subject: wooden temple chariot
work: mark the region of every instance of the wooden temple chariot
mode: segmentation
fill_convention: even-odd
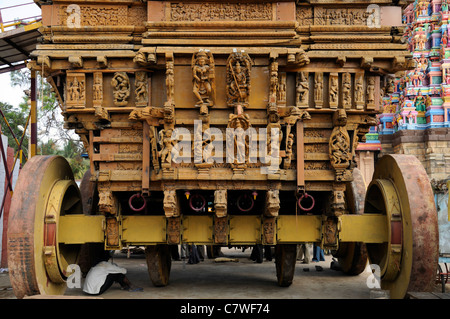
[[[43,74],[52,85],[60,102],[66,129],[73,129],[81,138],[89,155],[90,165],[78,195],[72,183],[62,195],[50,186],[56,181],[70,179],[63,173],[34,179],[36,192],[63,197],[57,225],[57,239],[42,244],[46,250],[43,269],[36,271],[36,282],[42,281],[51,265],[58,264],[61,272],[50,289],[18,279],[14,285],[19,297],[29,293],[59,293],[65,277],[64,263],[76,263],[76,247],[82,250],[88,245],[114,250],[130,245],[146,245],[150,277],[155,285],[168,285],[170,269],[170,246],[188,243],[215,245],[275,245],[278,283],[287,287],[293,280],[296,244],[314,242],[333,251],[347,273],[360,273],[365,267],[368,255],[377,263],[385,262],[386,284],[394,297],[403,297],[410,284],[401,270],[391,269],[402,253],[402,240],[398,241],[398,221],[409,217],[391,212],[390,203],[412,207],[411,203],[398,203],[411,187],[419,187],[423,197],[429,191],[426,185],[403,181],[403,173],[412,166],[425,179],[415,161],[390,157],[383,162],[366,194],[366,185],[355,166],[354,156],[357,145],[377,120],[388,75],[413,67],[413,61],[401,36],[401,26],[378,24],[385,12],[401,14],[402,0],[339,1],[327,0],[291,1],[222,1],[54,0],[39,2],[43,17],[42,38],[28,67]],[[61,159],[35,157],[28,164],[30,172],[42,167],[53,167]],[[30,236],[37,232],[36,227],[50,228],[52,214],[43,209],[41,219],[31,229]],[[63,204],[79,198],[85,210],[76,205]],[[26,264],[16,257],[17,267],[40,267]],[[387,166],[397,168],[393,174],[384,170]],[[23,211],[18,200],[15,210]],[[375,248],[368,252],[365,243]]]

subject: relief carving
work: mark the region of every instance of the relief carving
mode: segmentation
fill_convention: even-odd
[[[243,21],[257,21],[272,20],[273,16],[272,3],[219,3],[212,5],[208,3],[171,3],[170,10],[170,17],[171,21],[218,21],[222,20]]]
[[[227,190],[216,190],[214,193],[214,203],[215,213],[217,217],[225,217],[227,214]]]
[[[309,105],[309,72],[298,72],[297,74],[296,87],[296,106],[302,108],[308,107]]]
[[[338,74],[336,73],[331,73],[329,79],[329,104],[330,108],[336,108],[338,107],[338,103],[339,85]]]
[[[168,244],[179,244],[180,242],[181,228],[181,218],[179,217],[169,217],[171,218],[167,218],[167,228],[168,240]]]
[[[128,25],[128,11],[127,6],[115,6],[93,5],[83,5],[79,6],[80,26],[123,26]],[[73,12],[73,8],[68,8],[70,7],[65,5],[60,7],[59,18],[62,24],[66,24],[70,20],[69,17]]]
[[[265,215],[267,216],[274,217],[278,216],[278,214],[280,207],[279,190],[277,189],[271,189],[273,190],[268,190],[266,194],[266,204]]]
[[[249,102],[250,86],[250,78],[252,62],[250,58],[247,53],[243,52],[238,52],[236,51],[231,54],[227,60],[227,102],[228,106],[232,107],[236,107],[240,105],[243,107],[247,107]]]
[[[314,25],[368,25],[368,19],[376,13],[376,11],[368,12],[366,8],[337,8],[315,7],[314,10]]]
[[[248,114],[244,114],[241,107],[238,106],[238,114],[230,114],[227,128],[231,128],[235,130],[227,130],[227,144],[229,143],[232,145],[227,145],[227,150],[235,150],[226,153],[229,157],[227,160],[228,163],[232,163],[232,168],[246,168],[247,166],[249,150],[249,141],[250,137],[246,133],[247,129],[251,127],[250,120]]]
[[[370,76],[369,78],[368,76],[367,91],[367,108],[373,109],[374,107],[375,109],[375,78],[374,76]]]
[[[199,50],[199,52],[194,54],[192,58],[193,89],[193,92],[196,98],[197,98],[196,107],[200,107],[200,114],[204,115],[208,114],[208,107],[212,107],[215,102],[215,68],[214,59],[210,51]]]
[[[101,72],[95,72],[94,75],[93,94],[93,103],[94,107],[99,106],[101,106],[103,101],[103,77]]]
[[[127,100],[130,95],[130,83],[129,78],[126,72],[116,72],[111,82],[113,89],[114,104],[117,106],[124,106],[128,104]]]
[[[351,86],[351,74],[347,72],[342,74],[342,91],[343,107],[346,109],[350,109],[352,105]]]
[[[364,107],[365,102],[364,85],[364,74],[362,73],[357,73],[355,76],[355,98],[356,108],[359,109],[363,109]]]
[[[135,73],[135,100],[136,106],[147,106],[148,102],[148,79],[147,72],[141,71],[139,71]]]
[[[76,73],[68,73],[67,76],[67,103],[66,101],[67,108],[84,108],[86,103],[85,94],[86,83],[84,74]]]
[[[280,106],[286,106],[286,73],[281,73],[280,76],[278,87],[278,93],[277,104]]]
[[[352,145],[346,126],[347,120],[347,116],[344,110],[340,110],[336,112],[334,123],[335,126],[330,136],[329,149],[330,162],[335,170],[336,174],[336,181],[342,181],[347,180],[348,176],[346,171],[350,166],[352,159]]]
[[[179,207],[177,198],[175,190],[166,190],[168,189],[164,190],[164,196],[163,205],[166,218],[179,217],[180,213],[179,212]]]
[[[319,72],[316,72],[315,75],[315,81],[314,85],[315,85],[314,89],[315,89],[314,93],[315,107],[318,108],[322,108],[323,104],[323,73]]]

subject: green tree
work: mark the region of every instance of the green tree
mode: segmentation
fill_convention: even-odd
[[[60,106],[51,86],[46,80],[41,78],[39,72],[36,80],[38,89],[37,92],[37,100],[38,108],[37,112],[38,118],[38,145],[37,154],[44,155],[60,155],[66,158],[71,166],[76,179],[82,178],[89,165],[89,161],[80,156],[84,151],[83,144],[77,135],[70,131],[64,129],[64,121],[61,115],[61,111]],[[10,73],[11,82],[13,86],[20,86],[29,96],[29,89],[31,81],[30,71],[28,69],[20,71],[14,71]],[[29,97],[25,95],[24,101],[19,108],[26,111],[28,117],[29,107],[27,103]]]
[[[19,143],[24,132],[23,131],[26,126],[28,115],[26,100],[17,107],[15,107],[7,103],[0,102],[0,107],[14,135],[12,134],[6,123],[2,117],[1,123],[2,133],[8,137],[8,146],[12,147],[15,153],[17,153],[19,146],[14,138],[15,137]],[[22,143],[21,148],[27,157],[28,143],[28,138],[24,136]]]

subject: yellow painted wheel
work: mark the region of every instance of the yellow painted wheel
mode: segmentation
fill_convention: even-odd
[[[79,251],[79,245],[66,245],[58,243],[58,228],[59,216],[67,214],[82,213],[82,206],[78,187],[75,183],[70,166],[64,158],[59,156],[35,156],[28,161],[22,170],[17,181],[10,210],[8,229],[8,263],[12,287],[17,298],[38,294],[47,295],[58,295],[63,294],[66,288],[67,266],[76,263]]]
[[[361,242],[344,242],[339,244],[339,249],[332,255],[338,258],[339,265],[345,274],[355,276],[361,274],[367,266],[367,261],[368,259],[366,245]],[[347,183],[345,193],[347,208],[349,214],[364,214],[364,204],[366,192],[366,185],[362,174],[359,169],[353,169],[353,181]]]
[[[381,244],[367,244],[368,255],[371,263],[379,266],[381,283],[381,288],[390,291],[390,296],[395,299],[404,298],[408,291],[429,291],[433,290],[439,253],[437,215],[432,188],[425,170],[416,157],[407,155],[386,155],[378,162],[371,182],[367,191],[364,213],[386,214],[387,218],[387,232],[388,242]]]

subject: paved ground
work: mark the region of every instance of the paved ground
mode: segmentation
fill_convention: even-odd
[[[369,288],[367,282],[371,283],[369,270],[357,276],[347,276],[338,271],[330,269],[331,256],[325,256],[327,261],[307,264],[297,262],[294,282],[290,287],[282,288],[277,285],[274,261],[266,261],[262,263],[255,263],[249,259],[250,250],[243,251],[234,248],[230,249],[222,248],[224,255],[230,258],[237,258],[238,262],[216,262],[212,259],[207,259],[197,264],[191,264],[181,261],[173,261],[169,286],[157,288],[153,286],[148,276],[145,258],[143,254],[132,254],[129,259],[125,254],[117,253],[114,257],[114,262],[128,270],[128,276],[134,284],[143,288],[143,292],[129,292],[121,290],[118,284],[114,285],[100,297],[104,299],[280,299],[284,300],[293,299],[370,299],[378,296],[377,291]],[[10,287],[8,273],[1,273],[0,278],[0,299],[16,299]],[[65,296],[79,298],[87,297],[80,288],[67,289]],[[316,270],[317,266],[322,267],[321,271]],[[440,287],[436,287],[436,291],[440,292]]]

